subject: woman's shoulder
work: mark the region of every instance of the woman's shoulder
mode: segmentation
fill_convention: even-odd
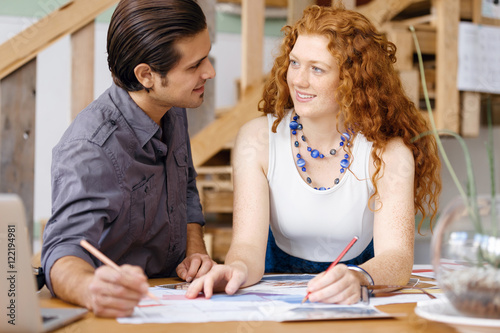
[[[237,140],[242,141],[246,141],[248,140],[253,141],[257,137],[261,137],[267,133],[269,128],[268,121],[268,116],[260,116],[253,119],[242,125],[238,132]]]
[[[403,139],[399,137],[395,137],[390,139],[385,145],[384,147],[377,155],[382,159],[384,167],[385,172],[391,173],[399,170],[404,166],[405,169],[412,170],[414,169],[414,157],[412,152],[410,148],[404,143]],[[375,166],[373,162],[373,156],[370,156],[370,175],[372,175],[375,170]]]
[[[410,170],[414,170],[415,166],[415,161],[411,149],[404,143],[403,139],[399,137],[396,137],[389,140],[382,149],[377,152],[378,157],[382,159],[384,167],[384,173],[389,173],[394,172],[400,170],[404,165],[404,168]],[[376,170],[374,160],[372,155],[370,155],[370,178]]]
[[[233,168],[238,167],[239,170],[245,170],[245,168],[257,165],[261,169],[267,171],[269,136],[268,116],[262,116],[251,120],[243,125],[240,129],[236,138],[233,156]],[[243,162],[244,168],[240,166]]]
[[[383,150],[382,157],[383,158],[384,156],[396,158],[413,158],[413,155],[410,148],[406,145],[401,137],[394,137],[389,140],[385,146],[385,149]]]
[[[240,132],[243,131],[252,131],[259,130],[263,128],[268,128],[268,116],[266,115],[262,115],[247,122],[240,128]]]

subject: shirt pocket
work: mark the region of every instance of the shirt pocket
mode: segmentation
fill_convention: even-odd
[[[187,189],[188,173],[188,158],[187,149],[184,145],[174,151],[174,155],[175,161],[177,166],[178,188],[183,191]]]
[[[141,239],[151,227],[156,215],[157,207],[156,208],[157,200],[156,185],[154,180],[156,175],[153,175],[145,179],[134,186],[132,190],[131,197],[129,229],[129,238],[136,240]]]

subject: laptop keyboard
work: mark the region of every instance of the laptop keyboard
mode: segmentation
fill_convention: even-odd
[[[53,320],[59,318],[56,316],[48,316],[44,315],[42,316],[43,322],[44,323],[45,323]]]

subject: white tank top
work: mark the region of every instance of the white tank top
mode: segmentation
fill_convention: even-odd
[[[270,191],[270,225],[277,244],[279,248],[290,255],[306,260],[323,262],[334,261],[355,235],[360,238],[341,260],[352,259],[360,255],[372,240],[374,215],[368,206],[368,200],[373,191],[373,186],[369,176],[369,162],[372,145],[361,133],[356,134],[352,147],[352,155],[350,169],[356,176],[347,170],[338,184],[325,191],[316,190],[308,185],[301,177],[296,166],[290,138],[290,111],[280,123],[277,129],[277,133],[273,133],[271,128],[275,119],[274,115],[268,115],[269,131],[269,161],[267,177]]]

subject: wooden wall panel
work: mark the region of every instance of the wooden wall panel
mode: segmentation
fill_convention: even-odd
[[[262,82],[263,74],[263,44],[264,38],[265,8],[265,4],[264,0],[243,0],[242,5],[242,53],[241,76],[241,93],[243,94],[247,88],[257,85]]]
[[[215,78],[207,81],[205,85],[204,100],[201,106],[197,108],[188,110],[187,113],[189,127],[188,128],[190,136],[192,137],[209,124],[215,120]],[[212,45],[216,42],[216,30],[215,32],[216,15],[215,8],[216,0],[197,0],[205,15]],[[209,55],[209,59],[215,69],[216,64],[213,57]]]
[[[471,92],[465,91],[460,93],[461,115],[461,130],[460,134],[465,137],[475,137],[479,136],[480,128],[480,121],[481,99],[481,94],[477,92]]]
[[[311,5],[315,4],[315,0],[290,0],[288,3],[287,24],[292,25],[299,19],[302,17],[304,9],[310,5]]]
[[[288,3],[288,0],[265,0],[265,4],[266,6],[275,7],[286,7]],[[221,2],[241,4],[243,0],[217,0],[217,2]],[[251,0],[254,1],[256,0]]]
[[[380,29],[384,22],[386,22],[390,20],[404,9],[410,5],[420,0],[374,0],[362,6],[358,5],[356,9],[365,16],[379,29]]]
[[[94,100],[94,53],[95,48],[94,44],[95,38],[95,23],[93,21],[71,35],[71,49],[72,53],[71,72],[71,118],[74,119],[78,113]]]
[[[433,5],[436,11],[437,19],[436,26],[437,30],[436,45],[436,109],[437,127],[441,129],[446,129],[454,131],[458,133],[460,129],[459,93],[457,87],[458,49],[458,30],[460,18],[460,3],[455,0],[433,0]]]
[[[482,6],[483,0],[469,0],[469,2],[472,1],[472,17],[474,22],[476,23],[483,24],[487,25],[500,26],[500,19],[497,19],[488,17],[484,17],[482,14]]]
[[[25,206],[30,238],[33,234],[33,209],[34,187],[34,161],[35,139],[35,114],[36,84],[36,57],[17,70],[0,81],[0,192],[15,193],[21,197]]]

